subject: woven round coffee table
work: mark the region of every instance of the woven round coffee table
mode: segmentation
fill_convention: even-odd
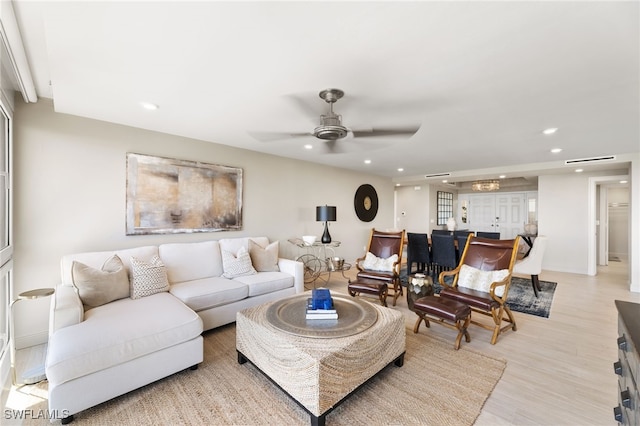
[[[306,320],[306,310],[308,295],[304,295],[280,300],[270,305],[266,312],[266,320],[275,327],[287,333],[312,338],[330,338],[345,337],[360,333],[369,328],[377,321],[378,315],[373,305],[367,302],[341,295],[332,294],[333,303],[338,315],[338,320]]]

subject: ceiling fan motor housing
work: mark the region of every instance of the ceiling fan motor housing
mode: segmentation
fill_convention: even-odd
[[[330,115],[321,115],[320,119],[321,125],[315,128],[313,133],[316,138],[327,140],[335,140],[347,137],[348,129],[341,124],[341,116],[337,114],[332,114]]]

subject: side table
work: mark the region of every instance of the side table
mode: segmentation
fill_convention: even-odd
[[[434,294],[433,287],[433,280],[431,276],[422,274],[412,274],[407,277],[407,302],[408,308],[412,311],[414,311],[414,304],[416,300],[426,296],[430,296]]]
[[[56,291],[52,288],[41,288],[23,292],[18,295],[16,299],[11,302],[10,307],[10,316],[11,350],[11,359],[12,381],[13,385],[20,384],[32,384],[37,383],[45,379],[46,377],[44,369],[44,365],[36,367],[24,373],[27,375],[19,384],[17,380],[15,360],[16,362],[15,331],[13,309],[15,304],[20,301],[25,300],[36,299],[50,296]]]

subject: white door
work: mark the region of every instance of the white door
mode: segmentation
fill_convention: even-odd
[[[526,201],[525,193],[498,193],[496,194],[475,194],[469,196],[469,228],[471,231],[496,232],[500,232],[501,239],[511,239],[524,231],[524,224],[527,220]]]
[[[506,193],[502,194],[495,194],[496,200],[496,232],[500,232],[501,239],[512,239],[524,231],[524,225],[527,221],[527,214],[526,209],[525,194],[521,193]]]
[[[492,194],[489,195],[485,194],[471,195],[469,198],[468,227],[470,231],[495,232],[495,222],[496,212],[495,196]]]

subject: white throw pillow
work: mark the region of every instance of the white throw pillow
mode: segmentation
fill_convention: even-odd
[[[131,298],[136,299],[162,292],[169,291],[170,287],[168,280],[165,266],[161,261],[158,256],[154,256],[149,263],[135,257],[131,257]]]
[[[396,253],[388,258],[380,258],[368,251],[363,262],[362,266],[364,269],[376,271],[392,272],[394,263],[396,263],[398,259],[398,255]]]
[[[235,255],[231,252],[222,249],[222,259],[224,272],[222,276],[226,278],[233,278],[241,276],[256,274],[256,270],[252,266],[250,255],[244,247],[241,247]]]
[[[457,284],[458,286],[489,293],[492,282],[498,282],[503,280],[510,274],[508,269],[489,271],[483,271],[467,265],[462,265],[460,270]],[[505,286],[499,286],[495,292],[496,296],[501,297],[504,293]]]

